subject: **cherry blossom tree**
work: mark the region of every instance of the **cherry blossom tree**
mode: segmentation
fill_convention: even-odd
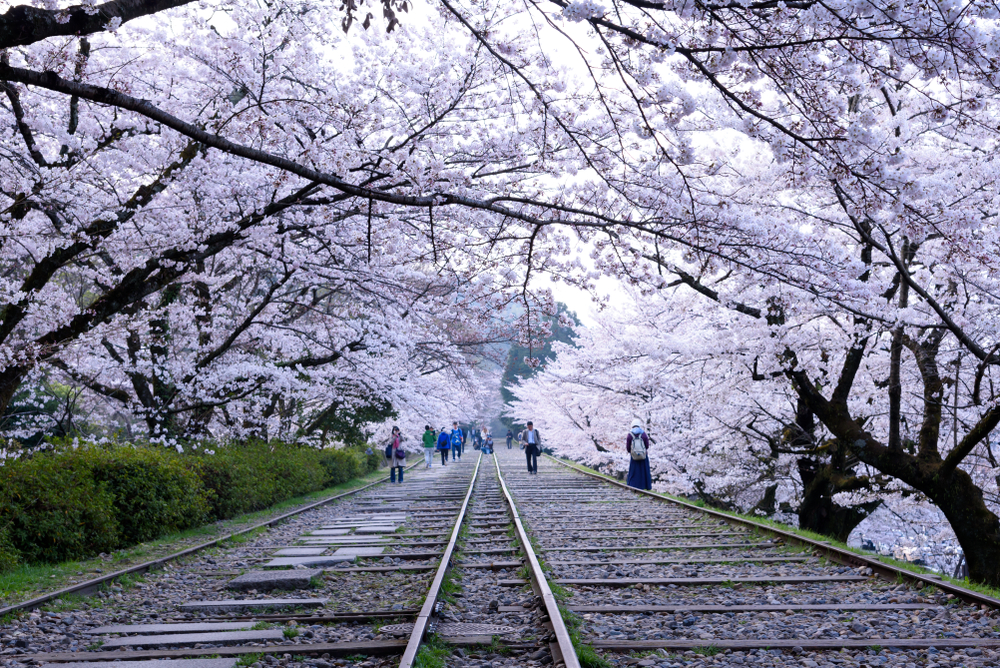
[[[154,432],[182,412],[211,411],[211,418],[185,417],[195,434],[231,404],[230,425],[246,425],[278,396],[322,410],[326,399],[310,393],[328,381],[301,361],[333,356],[329,399],[346,399],[346,368],[360,359],[385,359],[392,380],[455,358],[440,340],[448,314],[438,290],[486,313],[520,299],[525,306],[518,333],[523,342],[545,333],[537,312],[555,313],[552,297],[537,288],[540,275],[590,289],[599,276],[617,277],[651,292],[684,286],[733,317],[756,387],[775,387],[766,412],[795,427],[787,446],[845,463],[857,460],[934,501],[953,524],[975,578],[1000,583],[1000,522],[982,492],[995,483],[989,437],[1000,418],[996,395],[995,256],[980,249],[995,247],[996,9],[989,3],[759,2],[728,4],[616,0],[607,8],[590,0],[531,4],[442,2],[398,27],[400,2],[382,3],[390,35],[355,29],[334,41],[329,26],[371,25],[363,5],[217,3],[209,8],[174,0],[124,0],[76,5],[47,0],[7,9],[0,34],[5,126],[0,128],[4,281],[0,291],[0,408],[36,369],[49,364],[89,386],[123,390]],[[337,319],[328,288],[364,305]],[[236,294],[224,307],[197,301]],[[834,482],[849,489],[863,473]]]

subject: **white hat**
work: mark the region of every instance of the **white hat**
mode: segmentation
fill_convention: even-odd
[[[642,421],[638,418],[634,418],[631,426],[634,427],[642,427]]]

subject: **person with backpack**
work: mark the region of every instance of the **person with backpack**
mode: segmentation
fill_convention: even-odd
[[[537,474],[537,457],[541,450],[540,433],[533,428],[533,423],[529,420],[526,424],[526,428],[522,433],[522,447],[526,454],[527,466],[529,474]]]
[[[630,464],[626,481],[629,486],[639,489],[652,490],[652,483],[648,452],[650,443],[648,435],[642,430],[642,421],[637,418],[633,420],[632,427],[626,438],[626,449],[630,456]]]
[[[445,427],[442,427],[437,438],[437,449],[441,452],[442,466],[446,466],[448,461],[448,454],[451,447],[451,438],[449,433]]]
[[[511,429],[508,430],[506,437],[506,444],[508,450],[512,449],[512,443],[514,435]]]
[[[390,466],[390,484],[396,484],[396,469],[399,468],[399,484],[402,484],[406,453],[401,446],[402,437],[398,426],[393,426],[390,440],[385,449],[385,454]]]
[[[425,425],[425,431],[422,436],[422,442],[426,467],[428,469],[432,468],[433,456],[436,443],[436,437],[434,431],[429,425]]]
[[[462,448],[465,437],[463,431],[459,426],[457,421],[453,423],[453,429],[451,432],[452,462],[456,460],[456,453],[459,461],[461,460]]]

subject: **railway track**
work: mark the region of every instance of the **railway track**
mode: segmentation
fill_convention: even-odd
[[[138,668],[305,668],[413,666],[433,657],[450,665],[485,666],[563,666],[568,664],[549,641],[553,630],[538,596],[530,592],[513,593],[502,581],[516,576],[528,560],[513,525],[511,509],[503,495],[494,460],[469,451],[463,462],[408,471],[404,485],[379,484],[285,518],[282,522],[169,562],[157,562],[158,570],[120,576],[88,596],[65,594],[34,610],[26,608],[0,621],[0,664],[8,668],[32,665]]]
[[[782,535],[682,504],[641,494],[583,474],[548,457],[540,458],[538,475],[527,475],[522,452],[502,449],[496,453],[505,479],[570,626],[588,648],[585,664],[657,666],[879,666],[1000,666],[1000,622],[995,599],[951,587],[974,604],[969,604],[921,576],[913,576],[880,564],[880,571],[833,562],[824,543],[796,544]],[[523,577],[501,582],[515,591],[526,584]]]
[[[795,544],[781,534],[685,505],[645,496],[542,457],[538,476],[527,476],[521,451],[501,449],[495,458],[469,451],[464,462],[409,471],[405,485],[379,484],[285,518],[281,522],[172,562],[144,575],[129,576],[87,597],[64,596],[35,611],[23,611],[0,622],[0,663],[6,668],[42,665],[67,668],[309,668],[443,665],[468,668],[615,666],[840,666],[995,666],[1000,660],[1000,623],[995,600],[902,574],[833,562],[827,546]]]

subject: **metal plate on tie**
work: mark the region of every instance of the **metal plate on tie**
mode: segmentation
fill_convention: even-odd
[[[515,633],[514,627],[476,623],[440,623],[435,626],[435,633],[445,636],[504,635]],[[399,636],[411,634],[413,627],[412,622],[382,626],[378,632],[382,633]]]

